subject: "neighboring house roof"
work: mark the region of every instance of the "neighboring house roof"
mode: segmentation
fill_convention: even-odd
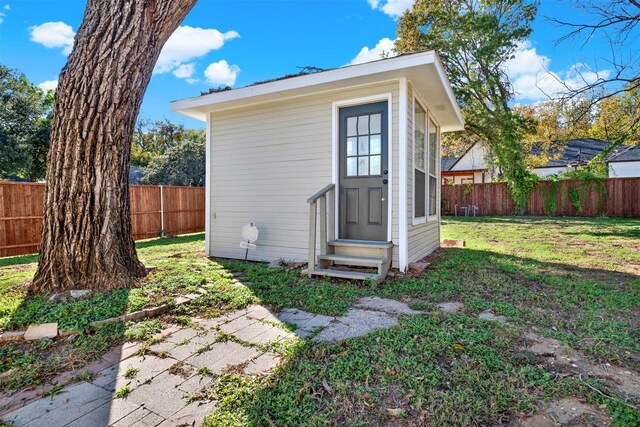
[[[576,166],[586,164],[611,144],[609,142],[597,139],[589,138],[574,139],[566,140],[564,145],[558,149],[555,153],[550,153],[555,157],[561,149],[562,150],[560,156],[554,159],[548,161],[545,165],[536,167],[535,169],[544,168],[557,167]],[[541,154],[542,150],[538,148],[533,148],[530,153],[537,155]]]
[[[629,162],[636,161],[640,162],[640,144],[634,146],[628,147],[624,147],[611,155],[609,159],[609,163],[616,162]]]
[[[456,164],[459,159],[459,157],[443,157],[441,160],[441,171],[444,172],[450,171],[452,167]]]
[[[129,184],[139,184],[140,180],[143,176],[142,167],[138,166],[130,166],[129,175]]]
[[[216,91],[196,97],[172,101],[172,110],[206,122],[207,113],[246,107],[265,102],[288,99],[323,92],[335,92],[354,86],[381,83],[379,82],[407,78],[419,93],[430,93],[427,106],[440,124],[443,132],[462,130],[464,126],[464,120],[443,66],[434,50],[399,55],[395,57],[323,71],[304,73],[237,89]]]

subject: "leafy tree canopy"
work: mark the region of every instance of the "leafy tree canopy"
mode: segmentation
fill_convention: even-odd
[[[458,102],[462,109],[467,125],[466,132],[484,140],[496,165],[501,170],[508,184],[511,195],[519,209],[524,209],[529,192],[535,179],[526,167],[521,140],[533,130],[533,122],[509,106],[514,92],[505,71],[506,65],[514,56],[518,43],[524,41],[532,33],[531,24],[537,13],[538,3],[534,1],[518,0],[418,0],[399,20],[395,50],[401,53],[433,48],[440,54]]]
[[[185,138],[189,138],[188,133],[190,130],[186,129],[183,124],[176,124],[165,118],[162,120],[157,120],[141,119],[137,121],[134,131],[131,152],[131,164],[137,166],[146,166],[157,155],[164,154],[166,150],[177,145],[182,142]]]
[[[49,137],[54,95],[53,91],[45,92],[30,82],[24,74],[0,65],[0,178],[14,176],[34,181],[44,178],[46,171],[46,159],[49,146]]]
[[[205,171],[206,141],[204,130],[199,130],[187,129],[181,135],[180,141],[169,147],[161,154],[157,155],[150,160],[147,166],[143,168],[143,176],[141,180],[142,184],[158,185],[205,186]]]

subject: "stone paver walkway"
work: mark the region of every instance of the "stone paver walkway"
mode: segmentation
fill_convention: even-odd
[[[376,297],[364,297],[359,299],[349,311],[346,316],[332,317],[315,314],[296,309],[286,309],[280,312],[278,317],[281,321],[296,325],[295,333],[300,337],[305,338],[312,334],[318,332],[311,340],[315,342],[327,342],[356,337],[364,335],[375,330],[392,327],[398,325],[398,316],[402,314],[409,315],[421,314],[421,312],[411,309],[404,303],[398,301]]]
[[[161,340],[140,356],[140,343],[128,343],[109,352],[87,370],[95,375],[93,379],[67,386],[56,396],[35,399],[35,392],[21,392],[25,397],[0,399],[0,413],[3,421],[12,423],[13,427],[32,426],[124,426],[139,425],[162,426],[198,426],[216,405],[216,401],[195,399],[189,404],[186,399],[211,384],[213,380],[208,374],[221,374],[227,370],[248,375],[264,374],[277,366],[281,358],[277,353],[264,349],[273,348],[273,343],[300,338],[310,338],[314,342],[328,342],[361,336],[378,329],[389,328],[398,325],[398,316],[422,314],[399,301],[375,297],[363,297],[356,301],[345,316],[334,317],[315,314],[296,309],[285,309],[276,314],[261,305],[253,305],[214,319],[195,319],[194,326],[182,328],[172,327],[159,334]],[[444,303],[439,307],[442,311],[456,313],[465,307],[459,303]],[[288,332],[282,322],[296,325],[295,333]],[[504,321],[500,316],[490,316],[483,313],[488,320]],[[118,391],[129,390],[125,397],[115,398]],[[65,373],[59,379],[69,378],[78,373]]]
[[[212,378],[198,373],[199,368],[207,368],[212,374],[219,374],[232,367],[234,371],[250,375],[262,374],[274,368],[280,362],[280,356],[270,351],[261,350],[268,344],[278,341],[297,339],[295,335],[285,330],[275,315],[262,306],[254,305],[215,319],[196,319],[197,326],[170,331],[162,342],[152,345],[143,357],[126,349],[135,347],[119,348],[104,355],[98,365],[103,368],[90,383],[86,381],[65,387],[62,392],[52,397],[43,397],[2,416],[3,421],[12,423],[13,427],[30,426],[130,426],[135,425],[164,426],[198,426],[216,405],[215,401],[197,401],[187,404],[185,399],[212,383]],[[131,390],[125,398],[116,398],[115,393],[126,388]]]

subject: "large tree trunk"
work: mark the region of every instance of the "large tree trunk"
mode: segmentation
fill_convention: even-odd
[[[128,175],[130,162],[130,146],[134,126],[149,79],[163,45],[193,6],[197,0],[88,0],[83,21],[76,36],[74,48],[61,74],[56,92],[46,184],[44,224],[38,267],[30,290],[36,292],[89,288],[97,290],[107,290],[129,286],[147,273],[137,257],[131,231]]]

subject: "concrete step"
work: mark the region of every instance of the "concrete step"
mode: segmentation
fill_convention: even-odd
[[[356,256],[335,254],[319,255],[318,260],[328,261],[332,261],[338,264],[342,264],[346,265],[368,267],[375,267],[379,268],[385,261],[385,257],[376,257]]]
[[[328,246],[359,247],[378,248],[385,249],[393,247],[393,243],[381,241],[361,240],[341,239],[336,240],[327,242]]]
[[[316,275],[333,277],[345,279],[360,280],[365,281],[363,280],[372,279],[376,281],[380,280],[379,274],[373,273],[368,273],[352,271],[348,271],[331,269],[316,269],[310,274]]]

